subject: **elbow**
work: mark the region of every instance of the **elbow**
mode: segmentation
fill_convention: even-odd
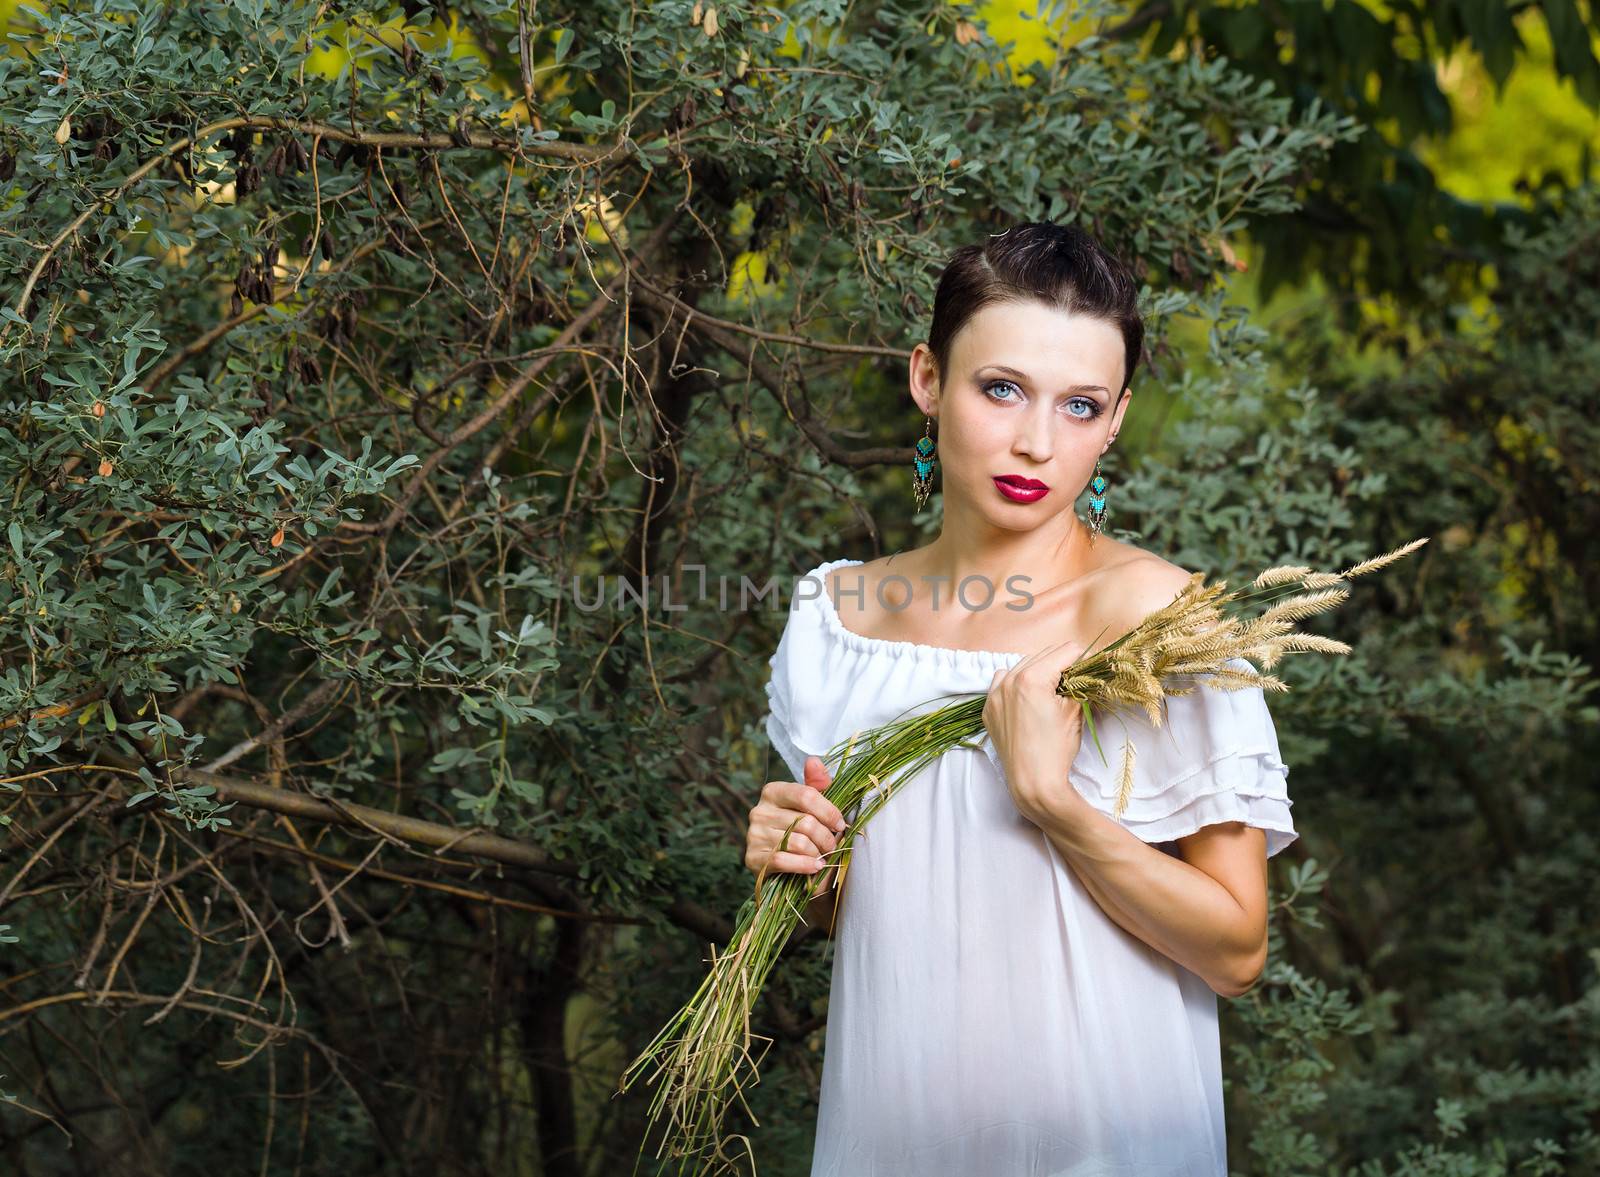
[[[1230,998],[1241,997],[1250,991],[1258,981],[1264,970],[1268,955],[1267,945],[1264,939],[1258,946],[1246,956],[1230,961],[1230,966],[1220,979],[1211,984],[1211,988],[1220,996]]]

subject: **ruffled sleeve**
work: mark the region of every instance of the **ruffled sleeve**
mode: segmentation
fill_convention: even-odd
[[[803,780],[803,765],[808,754],[824,754],[811,747],[801,734],[794,701],[795,677],[792,671],[793,660],[802,654],[808,631],[804,603],[797,595],[791,605],[784,629],[775,652],[768,661],[769,673],[765,686],[768,704],[764,725],[771,748],[778,754],[790,775],[787,779],[798,781]],[[776,770],[769,766],[769,776],[776,777]]]
[[[1096,709],[1095,722],[1105,760],[1086,731],[1069,775],[1073,786],[1095,806],[1146,842],[1167,843],[1214,824],[1238,821],[1264,830],[1268,858],[1278,853],[1297,838],[1287,786],[1288,767],[1281,758],[1275,727],[1261,687],[1229,690],[1206,685],[1202,676],[1191,693],[1166,697],[1164,722],[1157,728],[1140,708]],[[1120,817],[1115,811],[1124,744],[1131,741],[1135,751],[1132,794]],[[1005,774],[987,734],[980,744],[998,773]],[[1247,670],[1250,664],[1241,659],[1232,664]]]

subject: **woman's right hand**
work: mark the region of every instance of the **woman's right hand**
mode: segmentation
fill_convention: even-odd
[[[832,782],[822,758],[812,755],[804,763],[804,782],[774,781],[765,784],[759,802],[751,809],[744,860],[748,869],[759,876],[761,871],[812,874],[835,866],[821,857],[834,851],[846,824],[842,812],[822,795]],[[777,849],[788,832],[787,849]]]

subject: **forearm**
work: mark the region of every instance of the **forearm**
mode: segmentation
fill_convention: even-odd
[[[1260,948],[1253,924],[1245,910],[1223,885],[1198,868],[1147,843],[1099,811],[1075,793],[1060,813],[1048,817],[1040,826],[1106,914],[1124,930],[1201,977],[1218,994],[1232,996],[1244,991],[1256,974]]]

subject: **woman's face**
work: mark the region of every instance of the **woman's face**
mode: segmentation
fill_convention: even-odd
[[[911,356],[911,390],[922,411],[938,418],[938,450],[946,512],[970,510],[999,529],[1030,530],[1072,509],[1121,422],[1132,391],[1117,398],[1124,374],[1124,340],[1118,328],[1102,319],[1070,314],[1039,301],[992,303],[971,317],[951,341],[948,372],[938,374],[930,348],[920,343]],[[1000,483],[1009,478],[1045,484],[1044,494],[1007,493]]]

